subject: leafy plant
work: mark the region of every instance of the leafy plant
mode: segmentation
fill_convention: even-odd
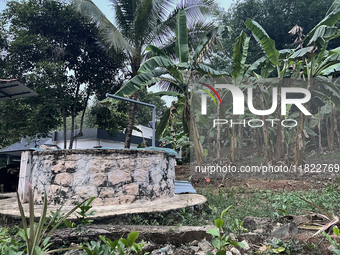
[[[21,240],[16,240],[17,235],[18,237],[18,232],[14,238],[10,237],[10,234],[7,228],[0,228],[0,254],[7,254],[16,255],[20,255],[24,253],[22,250],[23,246],[23,243],[19,241]]]
[[[212,235],[214,237],[212,241],[212,244],[215,248],[217,250],[216,255],[225,255],[229,247],[229,245],[231,245],[244,248],[245,246],[243,243],[231,240],[230,236],[225,235],[221,235],[222,227],[224,223],[222,219],[225,214],[232,206],[229,206],[228,208],[224,210],[221,214],[221,218],[219,219],[215,219],[214,225],[218,228],[213,228],[207,231],[207,233]],[[210,251],[205,254],[207,255],[212,255],[214,254]]]
[[[273,240],[269,241],[268,250],[269,254],[278,254],[283,253],[281,254],[286,254],[291,255],[289,254],[294,254],[302,249],[302,247],[298,247],[298,241],[293,241],[295,240],[291,239],[287,242],[284,241],[280,239],[274,238]]]
[[[326,238],[326,239],[336,248],[332,250],[333,253],[337,255],[340,255],[340,244],[339,229],[336,225],[333,229],[334,234],[336,235],[338,240],[337,241],[337,242],[330,237],[327,233],[323,232],[323,234]]]
[[[85,244],[87,245],[82,247],[86,251],[87,255],[118,255],[131,254],[131,251],[132,252],[138,255],[142,254],[142,250],[145,243],[144,241],[140,244],[139,244],[135,242],[139,235],[139,233],[135,231],[130,233],[129,233],[126,239],[122,238],[118,239],[119,240],[112,241],[104,236],[99,236],[100,238],[104,243],[104,246],[100,241],[94,242],[96,241],[90,241],[92,242]],[[147,254],[149,253],[144,253]]]
[[[248,232],[248,229],[244,228],[243,226],[244,220],[240,222],[238,219],[234,219],[231,221],[227,221],[228,225],[227,227],[228,231],[233,232],[231,233],[239,234],[243,233]]]
[[[273,208],[274,210],[273,215],[277,218],[279,218],[279,216],[288,215],[288,207],[291,202],[287,195],[282,198],[279,197],[275,203],[273,204]]]
[[[38,223],[34,223],[34,204],[33,191],[30,183],[28,187],[29,193],[29,227],[28,227],[23,207],[20,201],[19,195],[17,192],[17,199],[20,212],[24,228],[19,231],[20,235],[26,243],[25,248],[27,255],[39,255],[43,253],[46,254],[56,252],[69,250],[76,249],[81,249],[81,247],[74,247],[52,250],[49,251],[48,248],[51,244],[49,242],[51,234],[57,229],[59,225],[63,223],[66,219],[69,216],[73,213],[82,205],[86,202],[86,200],[76,206],[71,210],[62,218],[58,221],[52,229],[49,229],[49,224],[45,226],[46,219],[47,205],[47,196],[45,191],[44,195],[44,199],[42,212]],[[54,219],[52,218],[51,222],[54,222]]]

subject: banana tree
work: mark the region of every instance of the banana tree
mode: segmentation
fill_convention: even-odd
[[[248,53],[249,43],[250,39],[246,34],[243,30],[237,38],[236,37],[236,42],[234,47],[233,50],[233,60],[234,64],[233,66],[233,70],[231,73],[232,79],[233,77],[233,82],[235,86],[239,86],[244,76],[245,70],[245,64]],[[230,146],[231,146],[231,159],[230,157],[231,162],[235,162],[236,161],[235,152],[237,144],[235,125],[233,125],[232,128],[232,134]],[[234,115],[233,115],[233,121],[235,124],[236,120],[236,116]]]
[[[296,50],[289,58],[289,64],[298,61],[302,62],[303,66],[302,75],[307,78],[306,88],[311,91],[312,95],[316,96],[324,101],[331,100],[333,103],[340,104],[340,91],[328,78],[319,76],[328,76],[337,72],[340,66],[340,47],[328,51],[327,48],[329,41],[339,36],[340,32],[338,28],[334,26],[340,18],[340,3],[336,0],[328,11],[324,19],[317,24],[307,35],[304,39],[302,43],[303,48]],[[305,115],[300,113],[298,128],[295,138],[295,156],[294,163],[297,165],[301,165],[303,161],[303,139],[303,133],[305,125]],[[309,111],[310,103],[307,102],[306,107]]]
[[[245,24],[252,31],[254,36],[261,45],[271,63],[276,66],[278,76],[281,80],[287,72],[288,67],[294,64],[303,68],[302,75],[307,78],[306,88],[311,91],[311,93],[320,97],[330,99],[334,102],[339,102],[338,89],[329,82],[322,83],[318,86],[313,86],[313,78],[322,75],[328,75],[335,72],[339,69],[339,57],[340,49],[338,48],[327,52],[328,42],[340,35],[338,28],[334,26],[340,17],[340,3],[336,0],[329,10],[325,18],[314,27],[307,35],[300,46],[291,53],[289,57],[284,60],[280,67],[280,53],[285,53],[285,51],[277,51],[275,48],[275,42],[271,40],[260,25],[254,21],[248,19]],[[301,112],[299,119],[298,129],[295,138],[295,155],[294,164],[301,165],[303,161],[303,141],[305,125],[305,116]],[[280,131],[280,124],[276,132],[277,137],[276,150],[276,159],[279,159],[281,146],[279,145],[281,132]],[[310,106],[308,102],[305,108],[309,109]],[[281,115],[277,117],[281,120]]]
[[[221,77],[227,73],[217,71],[202,62],[204,55],[209,52],[212,47],[218,44],[217,36],[223,36],[230,28],[223,26],[217,27],[210,31],[200,42],[190,58],[189,54],[187,20],[185,10],[180,10],[177,15],[177,27],[176,34],[177,36],[175,50],[179,62],[175,62],[160,49],[152,45],[148,45],[147,50],[153,54],[153,57],[144,62],[139,69],[137,75],[126,83],[115,95],[128,97],[143,87],[157,84],[163,91],[157,94],[161,96],[166,95],[178,97],[178,101],[173,105],[182,112],[182,118],[183,128],[186,133],[191,135],[194,143],[196,158],[198,164],[203,163],[203,151],[194,117],[190,113],[191,98],[190,87],[193,81],[205,75],[213,77]],[[170,112],[168,111],[162,118],[161,122],[158,126],[156,136],[160,136],[166,125]]]
[[[263,49],[266,56],[261,58],[254,63],[247,71],[246,75],[249,76],[256,69],[261,65],[265,66],[261,71],[261,76],[264,78],[268,77],[276,68],[277,78],[279,78],[278,89],[278,107],[281,107],[281,102],[280,89],[283,85],[283,78],[287,70],[288,65],[287,64],[286,55],[293,51],[288,49],[278,51],[275,46],[275,41],[271,39],[265,30],[257,22],[253,20],[248,18],[245,23],[248,29],[252,32],[253,36]],[[275,161],[279,161],[283,156],[284,150],[284,146],[282,134],[281,125],[277,125],[276,130]],[[268,125],[263,125],[264,139],[264,162],[267,164],[269,161],[270,146],[269,141]],[[282,117],[279,111],[277,113],[277,118],[281,123]],[[266,116],[263,116],[263,119],[266,119]]]

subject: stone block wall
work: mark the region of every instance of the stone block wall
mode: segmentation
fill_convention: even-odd
[[[175,158],[162,151],[134,150],[102,149],[91,149],[87,150],[60,150],[38,151],[33,152],[30,181],[34,190],[35,203],[40,205],[43,201],[43,195],[46,189],[49,204],[61,204],[66,202],[66,205],[75,204],[87,198],[96,197],[92,204],[95,205],[112,205],[151,200],[162,197],[171,197],[174,195],[175,163]]]

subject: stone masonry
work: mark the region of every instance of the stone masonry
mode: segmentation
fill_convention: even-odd
[[[171,197],[174,195],[175,163],[175,158],[162,151],[134,150],[102,149],[89,149],[87,150],[60,150],[38,151],[33,152],[30,181],[34,190],[34,198],[36,204],[42,204],[43,200],[43,195],[46,189],[49,204],[60,204],[71,205],[81,201],[92,197],[96,197],[92,204],[97,206],[130,203],[137,201],[149,201],[158,198]]]

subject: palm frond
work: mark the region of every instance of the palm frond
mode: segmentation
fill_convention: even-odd
[[[116,26],[112,24],[99,8],[90,0],[74,0],[73,3],[75,10],[83,15],[88,17],[94,22],[95,22],[100,29],[102,33],[104,39],[104,43],[110,47],[114,47],[115,50],[126,50],[131,51],[132,47],[117,28]]]

